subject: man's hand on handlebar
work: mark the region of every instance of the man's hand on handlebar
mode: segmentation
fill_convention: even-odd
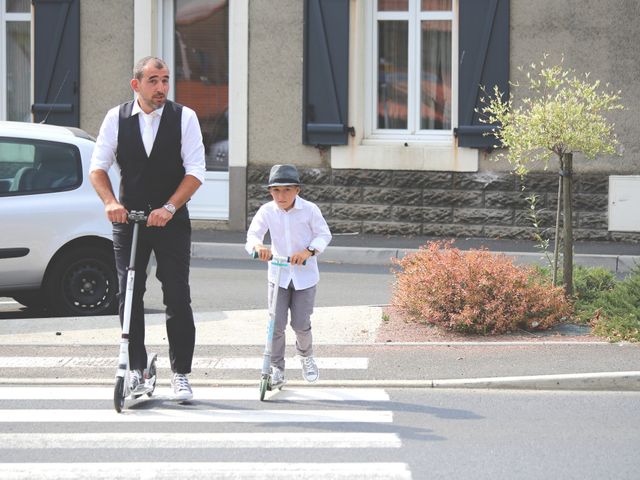
[[[112,223],[128,223],[128,212],[124,206],[119,203],[116,202],[105,205],[105,210],[108,220]]]
[[[163,207],[152,210],[148,216],[147,222],[147,226],[152,227],[163,227],[173,218],[173,214],[171,213]]]

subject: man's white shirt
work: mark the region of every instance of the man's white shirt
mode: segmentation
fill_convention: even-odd
[[[181,120],[182,141],[181,148],[181,154],[186,175],[192,175],[204,184],[205,176],[204,148],[200,126],[195,111],[183,105]],[[108,111],[102,124],[91,159],[90,172],[100,169],[106,171],[116,162],[116,158],[119,124],[119,112],[120,106],[116,106]],[[150,116],[143,112],[137,100],[133,104],[131,116],[138,115],[141,133],[143,132],[145,123],[144,116]],[[152,123],[154,141],[158,130],[164,106],[153,112]]]

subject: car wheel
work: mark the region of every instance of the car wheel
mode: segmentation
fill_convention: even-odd
[[[79,316],[113,314],[117,313],[117,296],[118,286],[116,269],[112,251],[95,247],[81,247],[81,248],[69,250],[56,260],[45,281],[44,290],[49,309],[56,315],[73,316]]]

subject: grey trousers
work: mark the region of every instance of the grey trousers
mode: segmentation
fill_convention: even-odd
[[[278,295],[275,316],[275,325],[273,337],[271,365],[284,370],[285,366],[284,358],[286,343],[285,331],[288,321],[289,309],[291,312],[291,326],[296,335],[296,350],[298,355],[305,356],[313,355],[311,324],[310,317],[313,312],[316,292],[316,286],[301,290],[295,290],[291,284],[288,288],[278,288]],[[269,282],[268,293],[269,307],[271,310],[271,301],[274,284]]]

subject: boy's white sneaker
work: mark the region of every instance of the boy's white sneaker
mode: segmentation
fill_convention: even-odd
[[[319,372],[316,364],[312,356],[300,356],[300,359],[302,367],[303,379],[310,383],[316,382],[319,378]]]
[[[271,389],[283,387],[282,386],[286,383],[286,379],[285,379],[283,370],[277,367],[273,366],[271,368]]]
[[[193,396],[192,390],[187,377],[185,374],[175,373],[174,372],[171,383],[173,388],[174,396],[174,400],[180,401],[184,401],[191,400]]]

